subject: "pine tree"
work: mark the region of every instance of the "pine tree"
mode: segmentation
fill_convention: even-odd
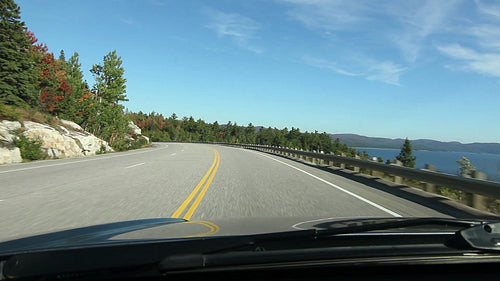
[[[64,50],[61,50],[60,53],[58,60],[61,61],[66,61],[65,57],[65,53]]]
[[[59,61],[65,65],[66,75],[66,80],[73,92],[66,99],[61,102],[60,107],[63,109],[60,115],[61,118],[70,120],[82,125],[90,118],[89,113],[89,109],[90,105],[93,101],[93,97],[90,92],[86,83],[83,79],[83,74],[81,70],[81,65],[79,61],[79,55],[76,51],[67,61]]]
[[[96,82],[94,90],[102,101],[102,103],[106,103],[110,104],[112,103],[116,104],[121,101],[128,101],[125,94],[126,92],[126,80],[123,76],[124,72],[124,68],[121,66],[122,62],[121,57],[118,57],[115,50],[106,55],[103,61],[103,65],[98,64],[94,65],[90,71],[94,75]]]
[[[416,166],[415,161],[416,161],[416,157],[412,155],[412,149],[411,142],[410,142],[407,137],[401,149],[400,154],[395,158],[398,160],[402,162],[403,166],[407,167],[411,167],[413,168]]]
[[[96,82],[93,87],[95,104],[90,104],[90,114],[92,118],[85,127],[98,136],[108,141],[113,145],[115,141],[118,142],[122,139],[128,128],[128,118],[123,114],[124,106],[118,103],[121,101],[128,101],[125,94],[126,80],[123,76],[125,70],[121,65],[122,63],[121,58],[116,55],[116,51],[113,51],[104,56],[103,65],[98,64],[94,65],[90,71],[94,76]]]
[[[36,92],[33,84],[34,80],[33,65],[34,64],[30,57],[29,50],[31,44],[26,34],[26,28],[24,22],[20,21],[20,7],[12,0],[2,0],[0,3],[0,95],[0,102],[8,104],[19,105],[27,104],[36,105]]]

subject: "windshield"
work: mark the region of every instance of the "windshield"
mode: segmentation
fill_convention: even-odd
[[[253,234],[350,225],[364,219],[429,218],[495,220],[500,212],[500,110],[500,1],[195,1],[148,0],[144,1],[45,1],[3,0],[0,5],[0,215],[0,242],[58,232],[58,238],[42,238],[48,247],[87,240],[156,239]],[[424,231],[439,230],[439,224],[429,224]]]

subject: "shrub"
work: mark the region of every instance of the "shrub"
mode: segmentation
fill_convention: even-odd
[[[138,138],[134,140],[128,139],[123,135],[121,136],[116,138],[111,142],[110,143],[111,147],[116,151],[122,151],[141,148],[146,146],[149,144],[147,140],[141,137]]]
[[[2,104],[1,100],[0,102],[0,119],[5,119],[3,118],[10,120],[19,120],[20,116],[20,113],[16,111],[14,107]]]
[[[25,136],[21,134],[18,134],[16,139],[13,140],[13,144],[20,149],[21,157],[25,160],[35,160],[44,159],[46,156],[41,147],[43,142],[39,139],[31,140],[29,139]]]

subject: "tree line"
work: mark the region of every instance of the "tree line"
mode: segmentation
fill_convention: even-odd
[[[149,113],[138,112],[136,113],[127,111],[125,115],[142,129],[142,133],[147,136],[153,141],[168,141],[191,142],[199,141],[204,142],[222,142],[267,145],[300,149],[311,151],[322,151],[326,153],[344,154],[351,157],[357,155],[364,159],[368,159],[368,154],[362,152],[358,152],[353,148],[341,143],[339,139],[333,140],[327,133],[309,132],[302,132],[297,128],[285,128],[281,129],[268,127],[255,127],[251,122],[246,126],[242,126],[230,121],[225,124],[220,124],[216,121],[212,123],[208,123],[201,119],[195,120],[192,116],[180,118],[174,113],[167,118],[163,114],[154,112]]]

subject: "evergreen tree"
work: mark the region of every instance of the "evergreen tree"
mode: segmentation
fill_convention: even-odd
[[[416,166],[415,161],[416,161],[416,157],[412,156],[412,149],[411,142],[410,142],[407,137],[401,149],[400,154],[395,158],[398,160],[402,162],[403,166],[407,167],[411,167],[413,168]]]
[[[2,0],[0,3],[0,94],[0,102],[8,104],[19,105],[27,104],[36,105],[36,92],[33,84],[34,80],[33,65],[29,52],[31,44],[26,34],[26,28],[24,22],[20,21],[20,7],[12,0]]]
[[[249,123],[245,129],[246,140],[244,141],[247,143],[255,143],[256,141],[256,137],[255,128],[252,123]]]
[[[64,50],[61,50],[60,53],[58,60],[62,61],[66,61],[65,57],[65,53]]]
[[[86,126],[91,132],[104,139],[109,141],[112,146],[114,141],[119,142],[123,139],[123,135],[128,129],[128,120],[123,113],[124,107],[118,102],[123,101],[128,101],[125,94],[126,80],[123,76],[125,70],[121,65],[122,63],[121,58],[117,56],[116,51],[113,51],[104,56],[103,65],[98,64],[94,65],[90,71],[94,76],[96,82],[93,88],[95,103],[90,103],[90,116],[92,116]]]
[[[90,118],[89,113],[89,109],[90,105],[93,101],[93,97],[88,89],[87,83],[83,79],[83,73],[81,70],[81,65],[79,61],[79,55],[76,51],[67,61],[60,61],[65,66],[66,74],[66,80],[73,92],[64,100],[60,102],[60,106],[62,109],[61,118],[70,120],[82,125]],[[63,51],[60,52],[64,55]]]
[[[112,104],[117,104],[121,101],[128,101],[125,94],[126,92],[126,80],[123,76],[124,72],[124,68],[122,66],[122,62],[121,57],[117,56],[116,49],[106,55],[103,61],[103,65],[98,64],[94,65],[90,71],[94,75],[96,82],[93,90],[101,101],[101,103]]]

